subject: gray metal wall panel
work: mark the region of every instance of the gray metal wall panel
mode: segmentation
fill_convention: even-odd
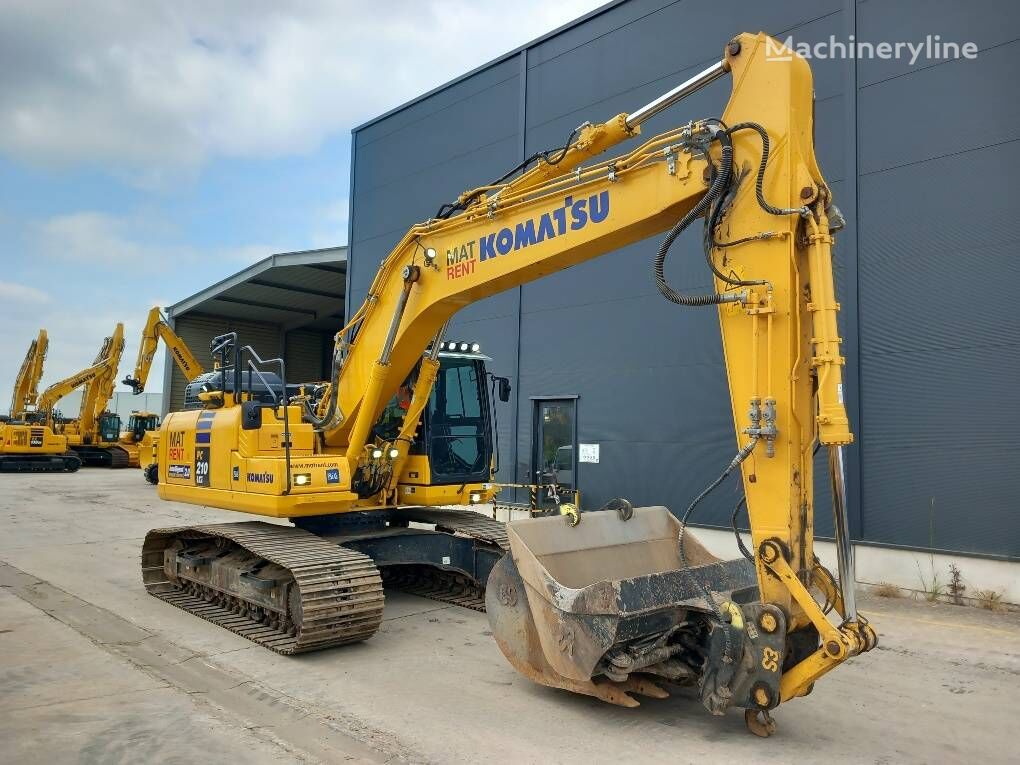
[[[1020,524],[1002,522],[1020,494],[1020,447],[1006,411],[1020,377],[1020,319],[1011,300],[996,298],[997,291],[1020,283],[1014,169],[1020,165],[1020,141],[1003,146],[978,150],[865,176],[861,180],[861,363],[864,415],[861,431],[864,460],[864,532],[867,539],[902,544],[957,549],[1020,556]],[[981,193],[959,193],[978,182]]]
[[[1020,13],[1015,3],[912,3],[858,5],[860,33],[881,39],[923,39],[909,16],[923,12],[926,31],[957,42],[974,41],[981,48],[976,60],[938,61],[861,61],[859,99],[859,196],[860,372],[863,420],[860,428],[863,486],[863,538],[898,545],[1020,556],[1020,527],[1012,516],[1020,486],[1020,448],[1004,414],[1020,373],[1020,319],[1008,301],[994,298],[999,287],[1020,283],[1016,227],[1019,206],[1013,177],[1020,160],[1020,106],[1012,95],[1020,68]]]
[[[984,52],[975,60],[948,61],[860,88],[859,155],[862,175],[960,152],[1003,143],[1020,138],[1020,99],[1015,97],[1015,84],[1020,74],[1020,44],[1019,40]],[[1016,23],[1016,35],[1020,38],[1020,23]],[[950,101],[952,108],[939,108]]]
[[[359,154],[367,144],[394,136],[396,132],[431,120],[434,124],[442,124],[441,118],[445,110],[456,104],[470,101],[479,94],[517,75],[516,63],[512,61],[505,61],[478,71],[473,76],[434,93],[427,98],[415,102],[397,111],[385,118],[357,130],[354,135]],[[409,55],[413,57],[413,51],[409,51]],[[432,123],[425,126],[432,127]]]
[[[357,310],[380,263],[410,226],[433,215],[441,204],[451,200],[467,188],[484,183],[518,162],[519,64],[512,60],[487,69],[356,133],[354,163],[355,192],[352,199],[351,253],[357,249],[358,256],[349,255],[350,280],[349,311]]]
[[[937,35],[944,41],[975,43],[979,49],[979,58],[991,48],[1017,39],[1020,22],[1020,4],[1010,0],[898,0],[894,2],[872,2],[861,0],[857,5],[857,40],[924,43],[928,35]],[[860,85],[864,87],[879,81],[916,71],[940,63],[921,57],[911,65],[909,55],[897,58],[861,58],[858,63]]]

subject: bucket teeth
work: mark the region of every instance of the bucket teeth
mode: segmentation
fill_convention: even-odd
[[[663,688],[647,679],[631,677],[621,685],[626,689],[626,690],[646,697],[660,699],[668,698],[670,694]]]
[[[593,689],[593,695],[606,702],[616,705],[629,708],[640,707],[640,702],[628,694],[624,689],[624,685],[611,682],[606,683],[594,683],[592,687]]]
[[[593,684],[595,695],[602,700],[620,706],[631,708],[640,706],[640,702],[629,694],[635,694],[649,698],[664,699],[670,695],[665,689],[645,678],[630,677],[626,680],[618,682],[597,682]]]

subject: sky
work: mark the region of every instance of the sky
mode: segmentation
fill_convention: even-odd
[[[300,2],[192,2],[1,0],[0,5],[0,355],[0,412],[6,413],[17,371],[32,339],[45,327],[51,341],[42,388],[88,365],[118,321],[124,322],[127,342],[118,380],[132,371],[146,312],[153,305],[168,306],[270,254],[346,244],[351,128],[602,5],[605,0],[483,0],[469,4],[455,0],[304,0]],[[149,390],[159,390],[162,378],[162,352],[151,371]]]

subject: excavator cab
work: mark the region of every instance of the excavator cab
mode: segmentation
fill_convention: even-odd
[[[110,443],[119,441],[121,428],[121,419],[118,414],[111,412],[104,412],[98,419],[97,434],[100,442]]]
[[[158,430],[160,423],[160,419],[158,415],[152,413],[136,411],[132,413],[128,420],[125,430],[121,434],[121,440],[126,440],[130,443],[141,443],[147,432]]]
[[[497,398],[505,402],[509,397],[509,380],[491,375],[485,365],[492,359],[482,354],[477,343],[443,342],[439,355],[440,367],[419,427],[408,452],[411,457],[427,457],[432,485],[445,485],[483,483],[491,481],[491,468],[494,456],[493,429],[496,417],[489,394],[489,380],[496,381]],[[372,434],[385,442],[393,440],[399,432],[411,400],[411,394],[417,375],[416,369],[400,387],[397,393],[387,404]]]

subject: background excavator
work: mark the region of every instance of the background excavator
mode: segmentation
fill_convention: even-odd
[[[22,471],[75,472],[81,466],[81,460],[68,450],[66,437],[55,433],[44,415],[37,410],[38,385],[43,373],[45,357],[48,349],[48,336],[45,329],[41,329],[36,340],[32,341],[16,378],[9,416],[0,420],[0,471]]]
[[[178,367],[189,381],[206,372],[188,346],[170,327],[158,306],[154,306],[149,312],[142,333],[134,374],[123,379],[122,383],[130,387],[135,396],[144,392],[150,370],[161,339]],[[126,427],[120,434],[120,444],[129,450],[132,466],[141,466],[146,478],[151,484],[158,481],[155,451],[160,419],[158,414],[140,410],[132,412]]]
[[[35,407],[38,397],[38,385],[43,375],[45,358],[48,351],[48,334],[45,329],[40,329],[37,339],[32,341],[17,375],[12,396],[12,401],[9,413],[11,418],[15,418]]]
[[[131,463],[128,449],[119,444],[121,422],[118,414],[106,410],[113,394],[117,370],[124,348],[123,325],[118,323],[113,334],[106,338],[92,365],[50,386],[40,395],[37,407],[53,430],[66,437],[68,446],[86,466],[126,467]],[[54,408],[58,401],[78,388],[83,388],[78,418],[65,420],[57,415]]]
[[[221,362],[219,382],[203,391],[204,410],[170,413],[161,427],[159,459],[160,498],[291,520],[294,526],[249,522],[152,530],[141,552],[143,580],[150,593],[282,653],[295,653],[367,639],[381,624],[384,581],[470,607],[483,600],[495,639],[512,666],[537,682],[633,707],[636,695],[664,696],[663,682],[692,686],[711,714],[742,707],[751,732],[768,736],[776,729],[769,712],[781,703],[810,693],[816,680],[844,661],[876,646],[876,632],[856,609],[844,494],[843,448],[853,440],[845,410],[832,259],[833,236],[843,223],[814,157],[812,75],[798,55],[767,57],[782,45],[762,35],[743,34],[727,43],[722,60],[637,111],[577,128],[562,147],[538,153],[493,182],[466,192],[408,231],[381,266],[364,303],[337,337],[330,383],[311,397],[289,397],[283,360],[264,360],[232,334],[217,338],[212,349]],[[495,493],[489,389],[508,397],[508,382],[493,380],[470,345],[446,338],[448,322],[465,305],[655,235],[664,235],[651,270],[661,295],[685,309],[716,307],[720,323],[736,440],[736,455],[677,518],[663,507],[636,508],[621,498],[596,511],[498,523],[477,512],[437,505],[487,503]],[[748,511],[752,545],[731,562],[714,558],[686,528],[704,498],[736,472],[745,492],[733,515]],[[722,115],[683,123],[606,162],[597,155],[637,134],[647,119],[729,73],[733,91]],[[840,579],[823,567],[813,552],[813,451],[829,450]],[[691,296],[670,285],[665,266],[673,242],[698,219],[714,291]],[[271,366],[281,379],[270,400],[252,395],[251,381]]]

